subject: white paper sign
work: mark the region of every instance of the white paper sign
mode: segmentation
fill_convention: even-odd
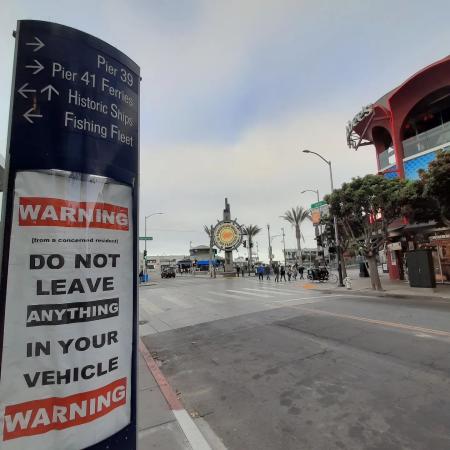
[[[130,403],[133,303],[133,251],[131,201],[131,188],[99,177],[75,174],[20,172],[16,175],[6,302],[3,354],[1,364],[0,395],[0,448],[7,450],[78,450],[103,440],[130,423]]]

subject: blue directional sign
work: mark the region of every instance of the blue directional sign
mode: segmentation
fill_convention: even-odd
[[[52,23],[26,20],[17,22],[16,43],[6,166],[7,186],[2,206],[0,296],[0,446],[6,449],[62,450],[76,448],[123,450],[135,450],[136,446],[138,274],[139,106],[140,69],[130,58],[104,41],[72,28]]]
[[[109,176],[124,182],[133,182],[138,160],[139,92],[140,79],[138,66],[122,53],[99,39],[68,27],[36,21],[20,21],[16,36],[18,41],[14,85],[14,106],[11,127],[11,164],[14,169],[43,168],[58,168]]]

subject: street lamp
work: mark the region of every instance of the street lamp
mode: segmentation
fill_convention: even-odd
[[[307,190],[303,190],[302,189],[301,194],[303,194],[307,192],[311,192],[315,193],[317,197],[317,200],[319,203],[320,199],[319,190],[317,189],[318,190],[309,189],[305,189]]]
[[[165,214],[162,212],[156,212],[145,216],[145,226],[144,245],[144,249],[145,257],[147,254],[147,220],[152,216],[156,215],[160,215]]]
[[[338,264],[339,286],[342,287],[344,286],[343,282],[342,271],[342,264],[340,246],[339,234],[336,215],[334,215],[333,218],[334,227],[335,235],[336,248],[337,254]],[[331,188],[331,193],[333,192],[334,188],[333,180],[332,167],[331,161],[327,160],[323,156],[316,152],[305,149],[301,152],[306,153],[313,154],[317,156],[321,159],[328,165],[329,169],[330,180]]]

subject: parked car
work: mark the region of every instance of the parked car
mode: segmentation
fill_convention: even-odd
[[[163,270],[161,274],[161,278],[175,278],[175,269],[172,267],[168,267]]]

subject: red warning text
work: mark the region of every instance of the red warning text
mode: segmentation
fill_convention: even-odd
[[[81,202],[54,198],[36,197],[20,197],[19,202],[19,226],[42,226],[92,228],[114,229],[117,230],[128,231],[129,227],[128,208],[107,203],[95,202]]]
[[[4,414],[3,439],[4,441],[22,437],[46,433],[53,430],[59,430],[88,423],[109,413],[119,407],[126,404],[126,386],[127,378],[125,377],[98,389],[65,397],[54,397],[6,406]]]

